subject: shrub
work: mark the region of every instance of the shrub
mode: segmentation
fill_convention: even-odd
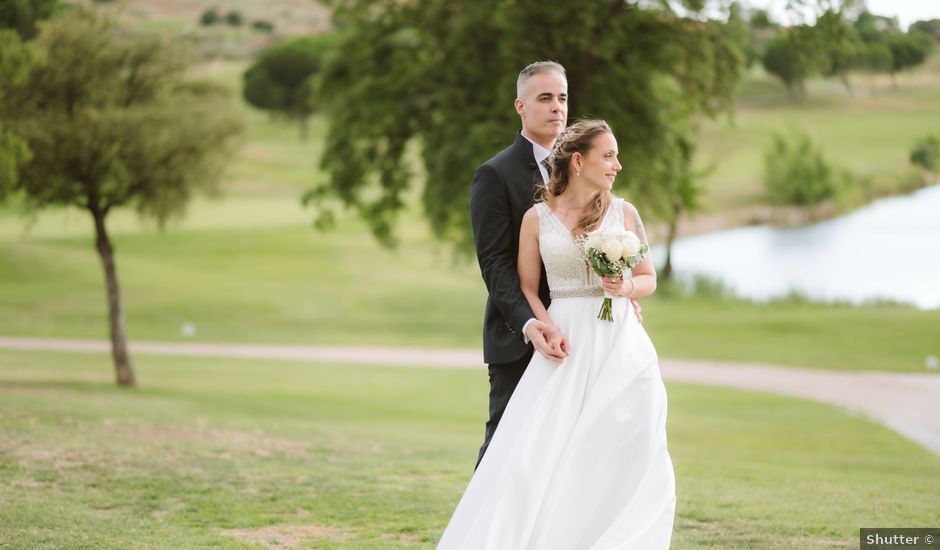
[[[784,135],[775,133],[771,147],[765,154],[764,163],[764,184],[769,197],[773,203],[791,205],[815,205],[834,197],[838,188],[834,171],[806,133],[793,135],[792,141],[788,141]]]
[[[238,27],[242,25],[243,19],[241,13],[232,9],[225,17],[226,23],[232,26]]]
[[[219,14],[217,9],[213,7],[208,9],[201,14],[200,21],[201,25],[205,26],[209,26],[214,25],[220,22],[221,18]]]
[[[934,135],[928,135],[917,142],[912,149],[910,155],[910,162],[931,172],[936,172],[940,166],[940,138]]]
[[[264,20],[256,20],[252,22],[252,28],[259,31],[269,33],[273,32],[274,28],[274,24],[268,21]]]

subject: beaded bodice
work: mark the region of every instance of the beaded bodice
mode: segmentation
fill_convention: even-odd
[[[545,203],[536,203],[535,207],[539,218],[539,250],[546,270],[547,280],[552,299],[571,297],[596,296],[603,295],[600,277],[587,266],[571,233]],[[624,228],[623,209],[623,199],[614,198],[598,228]]]

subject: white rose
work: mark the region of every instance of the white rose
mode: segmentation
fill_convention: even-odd
[[[600,249],[600,245],[602,240],[600,235],[596,233],[592,233],[587,235],[584,239],[584,247],[587,249]]]
[[[639,253],[642,243],[635,233],[627,231],[620,236],[621,251],[624,259],[630,258],[635,256]]]
[[[599,250],[605,254],[610,262],[615,262],[620,259],[623,252],[623,247],[619,238],[615,236],[609,236],[601,241]]]

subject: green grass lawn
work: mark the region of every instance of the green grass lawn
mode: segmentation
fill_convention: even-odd
[[[324,549],[377,548],[432,548],[469,479],[481,435],[487,389],[485,371],[322,365],[275,362],[147,357],[137,361],[141,389],[123,390],[113,387],[108,356],[0,351],[0,546],[7,548],[249,548],[248,542],[261,540]],[[890,431],[825,405],[758,394],[670,384],[669,439],[677,476],[678,508],[673,548],[856,548],[859,526],[930,526],[940,521],[934,488],[940,484],[940,459]]]

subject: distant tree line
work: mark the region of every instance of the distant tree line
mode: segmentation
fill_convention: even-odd
[[[200,16],[199,22],[203,26],[211,26],[219,24],[225,24],[234,27],[241,27],[244,23],[244,18],[240,11],[236,10],[230,10],[227,14],[223,15],[216,7],[211,7],[204,11]],[[251,22],[251,28],[262,32],[271,33],[274,29],[274,24],[266,20],[258,19]]]
[[[849,93],[853,92],[849,76],[853,72],[890,75],[896,87],[898,73],[923,64],[940,38],[940,20],[920,21],[912,25],[907,32],[902,32],[896,19],[872,14],[857,2],[845,0],[819,3],[825,7],[818,13],[814,23],[785,26],[775,23],[765,10],[746,11],[735,5],[732,9],[731,24],[737,25],[748,64],[761,63],[767,72],[781,80],[794,100],[803,100],[806,96],[806,81],[816,75],[837,78],[843,83]]]

